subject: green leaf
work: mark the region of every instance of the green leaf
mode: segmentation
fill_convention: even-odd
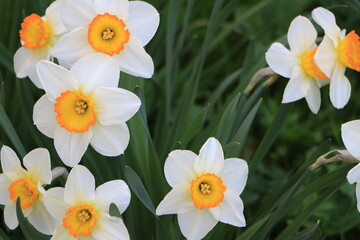
[[[260,220],[248,227],[246,229],[236,240],[246,240],[250,239],[253,235],[259,231],[259,230],[263,225],[269,218],[271,216],[270,214],[264,217]]]
[[[109,215],[115,217],[122,218],[122,216],[117,206],[113,203],[110,204]]]
[[[140,178],[132,168],[126,165],[125,170],[125,177],[127,181],[127,182],[132,190],[138,198],[151,213],[157,218],[156,211],[154,206],[142,182]]]
[[[13,73],[14,73],[13,64],[12,55],[9,51],[4,45],[1,41],[0,44],[0,64],[2,65],[8,70]]]
[[[0,227],[0,240],[10,240],[10,239]]]
[[[17,134],[8,117],[1,103],[0,105],[0,126],[2,127],[6,134],[9,138],[14,146],[21,157],[24,157],[26,153],[26,152]]]
[[[313,226],[298,233],[293,236],[286,239],[287,240],[319,240],[321,236],[321,231],[319,227],[319,222],[318,222],[313,225]]]
[[[22,210],[20,206],[20,198],[18,198],[16,204],[16,212],[20,227],[23,233],[27,240],[35,240],[33,239],[40,240],[49,240],[51,237],[47,235],[45,235],[36,230],[23,215]]]

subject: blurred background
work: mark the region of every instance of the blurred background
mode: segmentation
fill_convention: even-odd
[[[126,180],[132,191],[132,202],[123,217],[132,239],[183,239],[177,224],[176,216],[155,217],[153,211],[170,189],[163,175],[163,164],[169,152],[175,149],[188,149],[197,153],[208,137],[213,136],[221,141],[226,157],[238,157],[248,161],[250,168],[247,186],[241,196],[244,202],[247,227],[240,229],[220,222],[205,239],[358,239],[360,232],[360,214],[356,208],[355,185],[347,184],[346,173],[355,164],[339,163],[328,164],[312,172],[305,169],[320,156],[331,149],[344,149],[340,133],[341,123],[360,118],[359,74],[350,69],[345,70],[353,88],[350,100],[345,109],[337,110],[331,105],[328,86],[321,88],[322,102],[318,115],[312,114],[304,99],[290,104],[281,105],[282,95],[288,80],[280,76],[273,84],[266,84],[266,77],[251,91],[245,91],[253,75],[266,65],[264,54],[273,42],[280,42],[287,46],[286,34],[291,21],[299,14],[311,18],[311,12],[315,7],[322,6],[334,12],[339,28],[359,32],[360,1],[356,0],[241,0],[213,0],[209,1],[183,0],[147,0],[160,12],[160,26],[155,36],[145,48],[155,63],[155,73],[152,79],[140,79],[121,73],[120,86],[135,92],[142,100],[142,108],[128,123],[131,135],[130,144],[124,155],[114,158],[104,157],[89,147],[81,163],[89,168],[95,176],[97,185],[109,180],[121,178]],[[28,152],[36,147],[44,147],[50,150],[53,166],[63,166],[56,153],[52,140],[41,134],[32,123],[33,104],[45,93],[38,89],[27,79],[16,79],[13,68],[13,55],[20,46],[19,32],[22,19],[34,12],[42,17],[52,0],[0,0],[0,117],[0,143],[12,147],[21,156],[20,145]],[[0,239],[25,239],[20,229],[10,232],[4,224],[1,205],[0,210]],[[64,180],[59,178],[50,186],[63,186]],[[323,33],[319,26],[314,24],[317,29],[320,43]]]

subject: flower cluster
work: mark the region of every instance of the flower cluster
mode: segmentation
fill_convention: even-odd
[[[329,10],[319,7],[312,11],[313,20],[324,29],[325,35],[319,46],[316,45],[317,33],[311,22],[306,18],[302,16],[296,17],[290,25],[287,37],[290,48],[290,51],[284,47],[281,43],[273,43],[266,54],[266,60],[269,66],[277,73],[282,76],[290,79],[285,89],[282,102],[285,103],[296,101],[305,97],[309,107],[313,113],[318,113],[321,101],[320,94],[320,88],[325,85],[330,83],[330,99],[334,107],[340,109],[346,105],[350,97],[351,90],[351,86],[347,78],[344,73],[346,67],[360,71],[360,37],[353,31],[345,35],[346,30],[342,30],[336,25],[335,16]]]

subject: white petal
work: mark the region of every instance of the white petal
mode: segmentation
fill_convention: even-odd
[[[121,218],[112,217],[107,214],[103,214],[101,217],[101,221],[98,222],[96,227],[92,230],[92,236],[97,240],[126,240],[130,239],[129,234],[126,227],[123,222]]]
[[[224,223],[230,224],[238,227],[242,227],[246,226],[245,218],[243,214],[244,207],[243,204],[242,200],[240,198],[237,193],[231,190],[226,190],[224,193],[224,200],[216,207],[209,209],[209,211],[213,214],[214,218]]]
[[[357,204],[357,208],[360,213],[360,185],[358,182],[356,185],[356,192]]]
[[[284,77],[289,78],[291,77],[291,74],[295,65],[297,65],[299,61],[296,56],[282,45],[283,44],[277,43],[273,43],[270,47],[266,53],[265,57],[268,65],[274,71],[278,74]]]
[[[351,87],[350,83],[348,79],[345,75],[345,66],[339,63],[334,66],[336,67],[335,68],[333,74],[330,81],[330,99],[332,103],[335,108],[340,109],[344,107],[346,105],[350,98],[351,91]]]
[[[70,132],[58,126],[55,131],[54,143],[56,151],[66,166],[72,167],[79,163],[82,157],[86,151],[92,136],[92,131],[90,130],[82,133]]]
[[[350,184],[357,183],[359,183],[360,181],[360,164],[358,164],[350,170],[347,175],[347,179]]]
[[[11,181],[14,181],[18,179],[28,175],[28,174],[22,167],[19,159],[14,151],[9,147],[4,145],[1,149],[1,154],[0,152],[1,158],[1,164],[3,172]]]
[[[115,59],[119,62],[120,70],[134,76],[138,77],[149,78],[153,75],[154,69],[154,65],[152,59],[146,52],[142,45],[142,42],[138,38],[134,36],[130,36],[129,42],[125,44],[124,48],[119,55],[114,55]]]
[[[164,167],[164,171],[166,179],[170,186],[173,187],[182,182],[188,182],[195,178],[196,176],[194,169],[194,162],[197,156],[196,154],[191,151],[187,150],[175,150],[170,153],[165,162]]]
[[[9,198],[10,197],[9,194],[8,188],[12,182],[5,174],[0,174],[0,205],[5,205],[5,204]]]
[[[219,173],[223,170],[224,162],[224,156],[222,148],[220,142],[216,139],[212,137],[210,137],[205,143],[200,150],[198,157],[195,159],[194,166],[195,171],[197,174],[210,173],[218,174]]]
[[[109,0],[105,1],[101,0],[95,0],[94,3],[94,8],[97,14],[101,14],[108,13],[112,15],[116,15],[119,19],[125,20],[128,18],[129,12],[129,1],[127,0]]]
[[[30,175],[35,179],[41,183],[41,185],[48,184],[52,183],[51,182],[52,177],[51,168],[51,162],[49,153],[47,149],[43,148],[38,148],[33,150],[26,155],[23,160],[24,165],[27,169]]]
[[[121,214],[122,213],[123,213],[129,205],[131,197],[130,191],[128,185],[122,180],[114,180],[105,183],[96,188],[95,193],[95,201],[98,206],[99,206],[98,209],[104,212],[108,213],[111,203],[114,203],[118,208]]]
[[[60,0],[56,0],[58,1],[54,1],[46,10],[46,15],[45,13],[46,18],[46,22],[49,22],[52,28],[53,32],[53,34],[58,35],[65,33],[67,30],[64,25],[61,18],[61,9],[63,5],[62,2],[64,1]]]
[[[64,92],[69,90],[73,90],[77,89],[77,84],[75,79],[70,71],[60,66],[49,61],[42,60],[37,65],[37,69],[41,83],[49,99],[53,102],[55,102],[56,98],[60,96]]]
[[[329,78],[331,77],[335,67],[335,63],[337,62],[338,55],[337,57],[337,52],[331,40],[328,36],[325,35],[323,39],[315,53],[314,60],[316,64],[323,73]]]
[[[57,224],[56,229],[55,227],[55,232],[54,232],[52,237],[51,240],[76,240],[79,238],[76,238],[72,235],[69,233],[69,229],[65,228],[62,223]]]
[[[92,127],[93,135],[90,141],[91,146],[99,153],[105,156],[117,156],[123,154],[129,143],[130,137],[129,130],[126,124],[122,123],[123,124],[119,124],[107,126],[102,126],[101,124],[97,124]]]
[[[201,239],[206,236],[208,232],[209,232],[214,228],[218,221],[211,215],[209,211],[205,210],[200,210],[196,209],[196,210],[184,213],[178,215],[178,222],[182,233],[187,239],[196,240]]]
[[[50,138],[54,138],[55,134],[55,130],[58,125],[59,127],[59,125],[56,119],[56,114],[54,110],[54,103],[50,101],[46,94],[45,94],[35,103],[33,113],[33,119],[34,123],[39,130],[41,132],[45,135]]]
[[[92,49],[92,48],[88,41],[88,32],[87,27],[80,27],[76,29],[63,35],[56,43],[51,52],[53,56],[67,63],[67,65],[73,65],[77,60],[86,55],[91,53],[95,53],[96,51]]]
[[[120,72],[119,66],[117,61],[111,57],[105,54],[101,53],[92,53],[81,58],[72,66],[70,71],[72,72],[78,83],[80,89],[85,93],[92,93],[96,88],[101,87],[117,87],[119,82]]]
[[[84,202],[91,201],[95,199],[95,178],[87,168],[81,165],[76,165],[70,172],[67,181],[65,185],[64,196],[64,201],[70,205],[75,204],[79,204],[79,202]]]
[[[317,114],[320,108],[321,103],[321,99],[320,90],[317,84],[315,79],[311,79],[310,86],[308,91],[305,97],[308,105],[310,109],[313,113]]]
[[[56,188],[52,188],[45,192],[43,196],[43,202],[46,208],[49,212],[53,218],[59,221],[63,219],[65,216],[65,214],[68,210],[68,206],[64,201],[64,188],[60,187],[54,187]]]
[[[145,46],[152,39],[156,32],[158,28],[160,19],[158,11],[151,5],[146,2],[140,1],[130,1],[129,16],[126,22],[126,24],[131,34],[137,37],[142,41],[142,45]]]
[[[14,69],[16,74],[18,78],[23,78],[27,76],[29,77],[31,81],[35,84],[35,86],[42,89],[43,88],[36,70],[36,65],[39,61],[43,60],[47,60],[50,59],[50,48],[46,46],[43,47],[38,49],[29,49],[22,47],[17,50],[14,56]]]
[[[9,229],[13,230],[17,227],[19,223],[18,222],[16,211],[16,206],[14,202],[10,199],[8,199],[5,205],[4,210],[4,217],[5,223],[9,228]]]
[[[29,216],[27,218],[32,225],[39,231],[44,234],[48,235],[52,235],[55,229],[56,223],[55,219],[50,215],[41,201],[35,201],[33,204],[33,210]]]
[[[109,125],[123,123],[127,121],[132,117],[133,117],[138,110],[141,104],[140,99],[133,93],[127,90],[119,88],[113,88],[103,87],[95,90],[93,95],[96,100],[96,108],[97,120],[103,125]]]
[[[321,26],[324,30],[326,35],[330,37],[336,47],[337,41],[338,43],[340,33],[340,29],[336,24],[336,22],[334,14],[325,8],[319,7],[312,11],[312,16],[315,22]]]
[[[341,129],[341,133],[342,139],[346,148],[350,153],[352,155],[357,159],[360,160],[360,120],[354,120],[346,123],[342,124]]]
[[[302,16],[298,16],[291,22],[287,36],[291,51],[291,52],[297,55],[303,54],[309,51],[312,47],[317,37],[317,33],[314,27],[310,21],[306,18]]]
[[[195,209],[193,201],[191,199],[190,182],[183,182],[181,183],[180,183],[171,190],[164,198],[157,207],[156,212],[157,215],[172,214],[179,214],[194,210],[192,209]]]
[[[299,66],[295,66],[293,70],[293,72],[289,81],[284,91],[283,100],[282,98],[282,103],[287,103],[291,102],[296,101],[306,96],[307,93],[310,86],[309,82],[309,78],[303,71]]]
[[[69,31],[81,26],[87,26],[92,20],[96,15],[93,4],[94,4],[94,0],[83,0],[79,1],[69,0],[63,0],[63,5],[61,11],[61,16],[64,24]]]
[[[232,190],[236,192],[238,195],[241,194],[246,184],[248,175],[248,166],[247,162],[241,159],[235,158],[231,158],[229,159],[225,159],[224,164],[224,168],[219,177],[220,177],[227,188]]]

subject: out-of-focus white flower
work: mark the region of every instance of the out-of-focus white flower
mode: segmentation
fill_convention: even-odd
[[[100,52],[114,58],[117,62],[120,70],[135,76],[149,78],[152,76],[154,69],[152,58],[145,52],[144,47],[153,37],[159,25],[159,14],[156,9],[146,2],[140,1],[116,0],[79,0],[75,1],[71,0],[64,0],[62,11],[62,18],[65,25],[70,32],[61,37],[53,49],[52,54],[70,67],[77,60],[83,56],[96,52]],[[96,62],[95,64],[99,62],[96,58],[92,60]]]
[[[346,105],[350,97],[351,91],[351,86],[349,81],[345,74],[346,66],[357,71],[360,71],[360,37],[353,30],[345,36],[346,32],[345,29],[341,31],[339,27],[336,24],[335,17],[333,13],[326,9],[320,7],[312,10],[312,16],[315,22],[319,24],[324,29],[325,33],[323,40],[319,46],[317,53],[315,55],[315,62],[319,67],[330,79],[330,99],[334,107],[340,109]]]
[[[46,209],[43,203],[43,196],[42,192],[45,191],[42,186],[51,183],[52,177],[50,162],[50,156],[47,150],[42,148],[35,149],[30,152],[24,157],[23,162],[27,170],[22,167],[20,161],[13,150],[6,146],[1,147],[1,164],[3,172],[0,176],[0,204],[5,205],[4,212],[5,223],[10,229],[14,229],[19,225],[16,213],[16,204],[17,198],[20,198],[21,208],[24,215],[37,230],[45,234],[49,235],[53,233],[55,226],[55,219],[53,219]]]
[[[44,200],[45,205],[51,214],[57,221],[56,229],[51,240],[74,240],[79,239],[83,240],[87,239],[96,240],[122,240],[129,239],[129,234],[121,218],[109,216],[109,210],[111,203],[115,204],[122,214],[128,206],[130,201],[130,191],[126,183],[121,180],[115,180],[104,183],[95,189],[95,179],[88,169],[81,165],[77,165],[71,170],[64,188],[59,187],[51,188],[45,193]]]
[[[277,73],[282,76],[290,79],[285,89],[282,102],[283,103],[293,102],[305,97],[306,100],[310,109],[313,113],[317,113],[320,107],[321,103],[320,87],[330,82],[328,81],[326,76],[317,66],[314,61],[314,56],[318,49],[316,46],[315,41],[317,37],[317,33],[314,27],[308,19],[302,16],[298,16],[291,22],[287,36],[290,47],[290,51],[284,47],[281,43],[273,43],[266,54],[266,60],[269,66]]]
[[[34,122],[39,130],[48,137],[53,138],[55,147],[62,161],[68,166],[72,167],[79,163],[89,144],[90,143],[96,151],[106,156],[116,156],[122,154],[126,148],[130,139],[128,127],[125,122],[131,118],[138,110],[141,103],[139,98],[131,92],[121,88],[117,88],[118,84],[119,74],[116,61],[107,55],[96,53],[85,56],[74,64],[70,71],[60,66],[48,61],[42,61],[38,63],[38,73],[46,94],[38,100],[34,107],[33,118]]]
[[[62,0],[57,0],[48,7],[46,11],[45,16],[41,17],[36,14],[32,14],[26,17],[21,25],[20,36],[22,47],[17,50],[14,56],[14,69],[17,77],[20,78],[29,77],[38,88],[42,88],[36,70],[36,64],[41,60],[50,60],[50,51],[60,36],[61,35],[66,32],[66,28],[62,23],[60,16],[60,9]]]
[[[346,148],[350,153],[353,156],[360,161],[360,120],[355,120],[342,124],[341,130],[341,134],[343,142]],[[357,208],[360,213],[360,163],[359,163],[348,172],[347,177],[349,183],[351,184],[356,183]]]
[[[156,210],[157,215],[170,214],[178,214],[178,220],[181,231],[186,238],[194,240],[203,238],[219,221],[239,227],[245,227],[245,219],[243,213],[243,202],[239,196],[243,190],[247,181],[248,169],[247,163],[243,160],[236,158],[232,158],[224,160],[223,150],[219,142],[214,138],[209,138],[202,147],[198,156],[193,152],[186,150],[175,150],[171,152],[166,160],[164,168],[165,176],[169,185],[173,188],[160,203]]]

